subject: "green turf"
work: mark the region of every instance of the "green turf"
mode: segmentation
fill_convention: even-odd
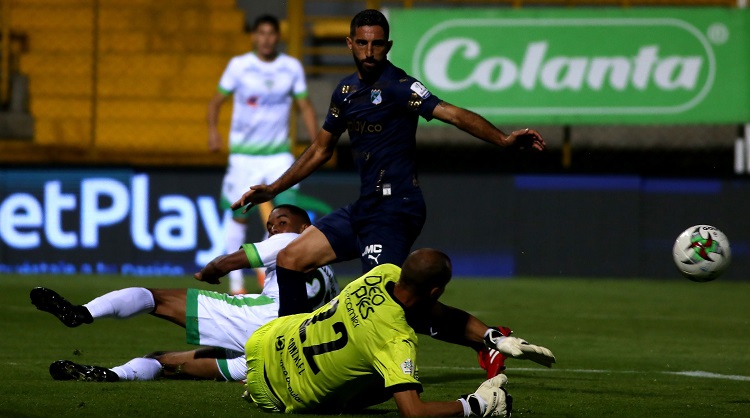
[[[515,329],[515,335],[552,348],[559,362],[551,371],[524,361],[508,361],[509,391],[514,397],[515,417],[750,417],[750,282],[716,282],[699,284],[680,279],[659,281],[560,279],[465,280],[452,281],[442,300],[465,309],[491,324],[506,325]],[[48,314],[35,310],[28,300],[28,290],[39,285],[51,287],[78,304],[107,291],[129,286],[164,287],[194,286],[211,288],[189,279],[151,279],[108,277],[36,277],[0,276],[0,319],[3,333],[0,342],[0,417],[51,416],[74,417],[267,416],[240,399],[243,387],[237,383],[181,381],[131,382],[108,384],[52,381],[46,369],[52,361],[64,358],[110,367],[151,351],[185,349],[183,329],[148,315],[128,321],[101,320],[92,325],[69,330]],[[418,363],[425,388],[424,400],[445,400],[473,390],[484,379],[471,350],[421,338]],[[367,412],[372,415],[397,415],[391,401]],[[691,370],[721,375],[713,378],[675,374]]]

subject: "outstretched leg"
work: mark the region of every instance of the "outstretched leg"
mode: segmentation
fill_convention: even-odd
[[[139,381],[154,380],[158,378],[230,381],[238,381],[244,379],[247,371],[244,354],[242,352],[211,347],[203,347],[195,350],[174,352],[156,352],[144,357],[135,358],[122,365],[109,368],[104,367],[78,364],[69,360],[60,360],[51,364],[49,370],[54,380],[72,380],[96,382]]]
[[[31,289],[30,296],[31,302],[40,310],[53,314],[64,324],[69,327],[75,327],[85,324],[90,324],[96,319],[105,318],[127,319],[145,313],[151,313],[158,317],[166,319],[183,327],[185,326],[186,289],[149,289],[137,287],[123,289],[107,293],[83,305],[74,305],[53,290],[41,287]]]
[[[233,380],[227,371],[230,367],[226,367],[227,359],[239,358],[239,363],[244,363],[244,353],[212,347],[203,347],[198,349],[186,351],[167,351],[155,352],[143,357],[135,358],[120,366],[112,367],[111,370],[122,380],[154,380],[160,377],[174,379]],[[229,376],[224,376],[219,365],[220,361],[224,370]]]
[[[149,356],[159,361],[162,366],[162,377],[173,379],[200,379],[204,380],[233,381],[245,379],[246,373],[246,365],[244,353],[236,351],[213,347],[203,347],[198,349],[189,351],[155,353]]]

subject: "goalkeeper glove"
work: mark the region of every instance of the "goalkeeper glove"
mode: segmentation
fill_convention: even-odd
[[[524,340],[519,338],[509,336],[505,336],[497,330],[491,328],[486,331],[484,338],[485,344],[489,347],[497,350],[506,356],[518,359],[527,359],[549,368],[556,360],[552,352],[548,349],[544,347],[531,344]]]
[[[501,416],[507,418],[511,416],[512,404],[512,398],[507,393],[504,388],[508,380],[505,375],[501,374],[482,383],[475,393],[461,396],[458,401],[462,403],[464,410],[464,416],[481,416],[485,417],[490,416]]]

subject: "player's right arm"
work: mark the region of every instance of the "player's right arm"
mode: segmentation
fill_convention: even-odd
[[[243,206],[248,205],[243,212],[247,212],[253,205],[262,203],[270,200],[280,193],[288,189],[301,181],[329,160],[333,154],[340,135],[335,135],[325,129],[321,129],[311,144],[287,171],[278,179],[269,185],[257,185],[250,187],[250,190],[244,193],[240,199],[232,204],[232,210],[236,210]]]
[[[395,392],[393,396],[399,410],[399,415],[407,417],[436,416],[495,416],[510,417],[512,410],[512,400],[507,393],[504,388],[508,380],[504,373],[483,382],[475,392],[470,394],[461,396],[458,401],[448,402],[423,402],[418,395],[417,391],[413,389]]]
[[[207,121],[209,133],[208,144],[209,150],[212,152],[217,152],[221,150],[223,146],[223,142],[218,128],[219,112],[222,105],[228,96],[221,91],[217,91],[212,97],[209,103],[207,113]]]
[[[230,254],[218,256],[201,269],[201,271],[194,274],[194,278],[197,280],[206,282],[212,284],[220,284],[220,278],[232,271],[245,268],[252,268],[251,264],[244,250],[239,250]]]
[[[220,284],[219,279],[227,274],[231,271],[242,269],[264,267],[275,267],[276,259],[279,252],[299,235],[295,233],[282,233],[274,235],[263,241],[255,243],[243,244],[239,250],[229,254],[219,256],[212,260],[199,272],[194,274],[194,278],[200,281],[204,281],[211,284]]]

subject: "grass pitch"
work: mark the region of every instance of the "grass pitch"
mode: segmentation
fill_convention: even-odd
[[[660,281],[631,280],[541,279],[520,278],[508,280],[455,279],[449,286],[442,300],[465,309],[492,325],[506,325],[516,330],[514,335],[551,348],[559,361],[551,371],[526,361],[508,360],[509,391],[514,397],[514,417],[750,417],[750,282],[715,282],[699,284],[678,278]],[[69,417],[268,416],[241,399],[242,384],[193,381],[122,382],[112,384],[52,381],[46,369],[53,360],[65,359],[111,367],[152,351],[187,349],[182,328],[147,315],[127,321],[100,320],[91,325],[69,330],[51,315],[36,310],[29,302],[28,293],[33,286],[49,286],[77,304],[109,291],[128,286],[212,288],[189,278],[132,278],[85,276],[64,277],[5,276],[0,277],[0,417]],[[472,391],[485,379],[471,350],[421,337],[418,363],[425,390],[423,400],[447,400]],[[397,416],[393,401],[365,411],[362,415]]]

